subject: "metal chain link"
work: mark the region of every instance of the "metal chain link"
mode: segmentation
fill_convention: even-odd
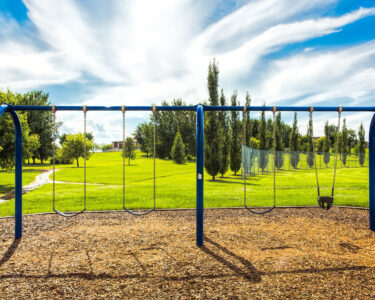
[[[338,107],[338,123],[336,131],[336,149],[335,160],[334,173],[332,187],[331,194],[333,198],[334,195],[334,190],[336,174],[337,166],[338,155],[340,136],[340,124],[341,118],[342,106]]]
[[[83,106],[84,116],[84,210],[86,210],[86,183],[87,179],[86,170],[87,150],[87,144],[86,139],[87,139],[86,135],[87,127],[87,105]]]
[[[313,140],[312,141],[313,150],[314,158],[314,163],[316,179],[317,185],[318,197],[320,196],[320,189],[318,175],[317,165],[316,158],[315,144]],[[314,108],[311,106],[309,110],[310,112],[309,117],[309,121],[311,125],[311,131],[312,138],[314,137],[314,133],[313,118],[313,114]]]

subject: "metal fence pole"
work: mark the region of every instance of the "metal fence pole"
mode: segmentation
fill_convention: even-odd
[[[196,139],[197,163],[197,169],[196,173],[197,177],[196,190],[196,242],[197,246],[203,246],[203,221],[204,215],[203,200],[203,191],[204,185],[203,176],[204,154],[204,111],[202,105],[198,105],[197,108]]]

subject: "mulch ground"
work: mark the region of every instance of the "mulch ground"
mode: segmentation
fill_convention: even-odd
[[[195,244],[195,211],[158,211],[142,217],[134,217],[124,212],[98,213],[88,213],[69,219],[54,215],[24,216],[24,237],[19,241],[13,241],[13,219],[0,219],[0,299],[53,298],[83,298],[87,299],[108,298],[174,298],[189,299],[193,298],[214,299],[228,298],[275,299],[289,298],[308,299],[320,298],[329,299],[369,299],[375,297],[375,233],[368,230],[368,211],[334,207],[329,211],[313,208],[277,209],[264,216],[256,216],[242,209],[219,209],[205,210],[205,245],[199,248]]]

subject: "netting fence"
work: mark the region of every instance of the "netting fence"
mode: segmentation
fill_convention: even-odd
[[[245,171],[248,176],[253,176],[271,172],[273,172],[274,161],[276,163],[276,171],[287,171],[306,170],[314,168],[314,157],[316,160],[317,169],[334,168],[335,160],[335,153],[323,152],[318,152],[314,154],[313,152],[291,151],[276,151],[276,159],[274,160],[274,155],[273,150],[261,150],[242,145],[242,159],[241,172],[244,177]],[[369,167],[369,160],[368,153],[339,153],[337,156],[337,168],[348,168]]]

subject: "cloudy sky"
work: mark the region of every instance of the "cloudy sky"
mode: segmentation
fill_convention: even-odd
[[[190,104],[197,104],[207,99],[206,80],[208,63],[213,57],[219,62],[220,74],[220,86],[229,98],[233,90],[237,89],[242,103],[246,91],[250,92],[253,104],[290,105],[375,105],[375,2],[368,0],[285,0],[229,1],[171,0],[167,1],[85,0],[0,0],[0,88],[23,92],[33,89],[40,89],[49,93],[52,104],[147,105],[179,97]],[[89,113],[89,129],[94,132],[98,143],[121,138],[121,112],[100,114]],[[64,121],[64,130],[71,133],[82,129],[82,113],[60,113],[59,118]],[[349,125],[357,128],[362,121],[368,126],[371,113],[345,114]],[[315,114],[315,132],[321,135],[323,122],[327,119],[335,123],[335,114]],[[127,125],[129,135],[136,124],[146,117],[143,113],[128,113]],[[306,115],[300,114],[301,133],[306,131]],[[286,113],[282,117],[289,122],[292,116]]]

